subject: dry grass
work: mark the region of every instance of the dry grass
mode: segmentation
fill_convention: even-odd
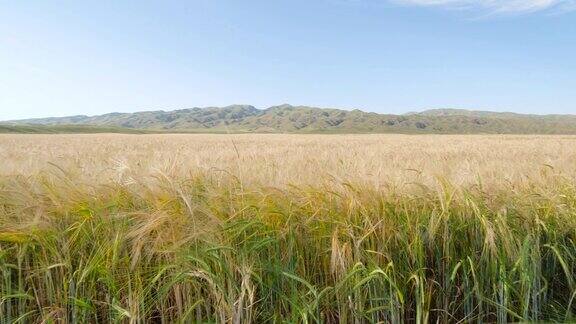
[[[288,184],[300,185],[304,184],[315,185],[331,180],[363,182],[377,188],[386,185],[409,187],[411,183],[435,185],[440,177],[458,186],[467,186],[478,183],[479,178],[486,185],[520,185],[527,182],[544,182],[549,180],[543,173],[561,174],[568,177],[576,177],[576,136],[519,136],[387,135],[123,135],[0,135],[0,153],[3,158],[0,175],[30,175],[58,167],[91,183],[104,183],[120,179],[141,178],[156,175],[160,172],[176,177],[183,177],[200,173],[214,177],[227,177],[222,173],[232,173],[246,184],[282,187]]]
[[[368,135],[0,135],[0,271],[0,321],[5,322],[257,322],[452,322],[574,320],[576,288],[576,183],[576,136],[428,136]]]

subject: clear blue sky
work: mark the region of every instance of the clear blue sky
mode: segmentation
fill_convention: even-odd
[[[105,113],[114,111],[167,110],[210,105],[251,104],[261,108],[284,103],[365,110],[384,113],[402,113],[410,111],[446,107],[537,113],[576,113],[576,9],[575,0],[281,0],[97,1],[0,1],[0,120],[34,117]]]

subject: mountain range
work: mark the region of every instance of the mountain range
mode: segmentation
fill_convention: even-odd
[[[576,134],[576,115],[533,115],[504,112],[496,112],[455,109],[436,109],[399,115],[374,113],[357,110],[348,110],[289,105],[285,104],[264,109],[259,109],[249,105],[234,105],[223,107],[192,108],[170,111],[149,111],[130,113],[112,113],[95,116],[87,116],[83,115],[6,121],[0,123],[0,132],[40,133],[113,132],[142,133],[172,132],[255,133],[428,133],[451,134]]]

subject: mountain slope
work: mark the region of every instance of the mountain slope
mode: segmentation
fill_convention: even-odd
[[[476,117],[499,118],[503,118],[514,119],[518,118],[538,120],[554,120],[565,119],[567,118],[576,120],[576,115],[559,115],[555,114],[545,115],[527,114],[523,114],[508,112],[480,111],[475,110],[455,109],[431,109],[416,114],[427,116],[461,116]]]
[[[530,115],[449,109],[437,109],[403,115],[397,115],[370,113],[357,110],[346,110],[284,105],[276,106],[261,110],[249,105],[233,105],[225,107],[194,108],[171,111],[151,111],[132,113],[113,113],[96,116],[78,116],[21,120],[6,122],[13,125],[88,125],[100,127],[110,127],[131,130],[142,130],[160,132],[263,132],[296,133],[450,133],[472,134],[476,133],[497,134],[576,134],[576,115]]]
[[[121,133],[140,134],[150,132],[143,130],[113,127],[98,126],[86,125],[55,125],[9,124],[11,125],[4,124],[0,124],[0,134],[12,133],[21,134],[76,134],[85,133],[89,134],[100,133]]]

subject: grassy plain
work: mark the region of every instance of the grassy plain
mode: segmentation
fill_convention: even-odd
[[[574,321],[576,289],[576,136],[424,135],[154,135],[78,134],[74,135],[0,135],[0,322],[219,322],[236,323],[287,322],[376,322],[411,323],[444,322]]]

